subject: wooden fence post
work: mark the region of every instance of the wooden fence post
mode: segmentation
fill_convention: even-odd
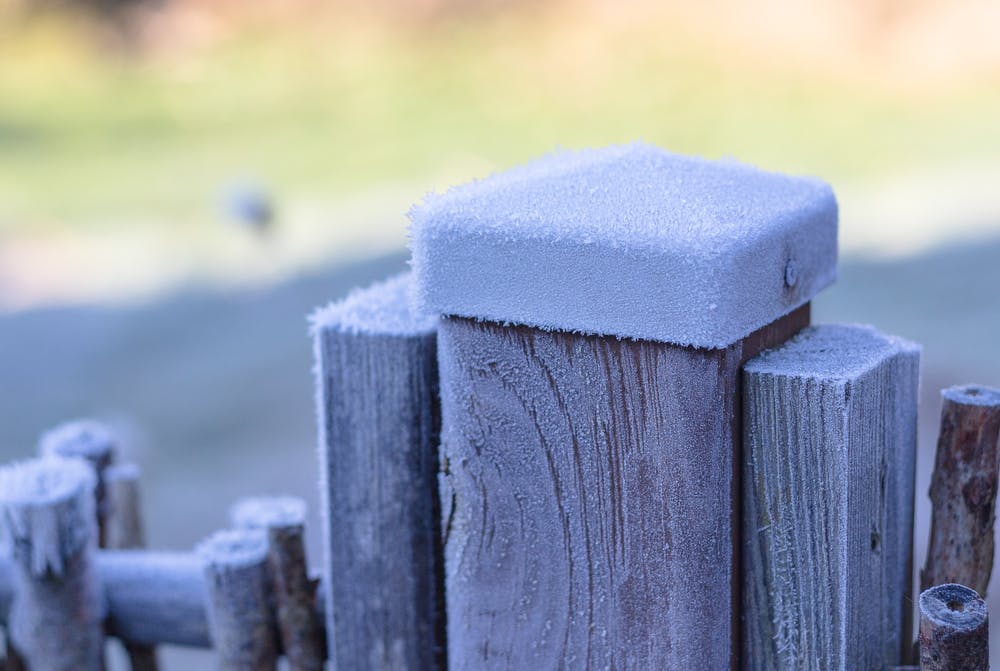
[[[985,595],[993,569],[995,508],[1000,458],[1000,390],[971,385],[944,389],[941,424],[935,464],[930,490],[932,505],[932,522],[925,567],[921,572],[921,589],[926,590],[936,585],[958,583]]]
[[[268,558],[271,586],[275,602],[277,621],[283,649],[290,671],[322,671],[326,656],[323,626],[316,609],[316,590],[318,581],[311,579],[308,574],[304,547],[305,501],[297,497],[255,497],[241,500],[230,510],[234,527],[260,529],[266,531],[268,542]]]
[[[111,428],[100,422],[92,420],[76,420],[58,426],[46,432],[39,441],[39,451],[41,455],[83,459],[92,467],[96,478],[95,496],[99,548],[128,549],[142,547],[144,543],[138,491],[138,469],[133,465],[118,465],[114,463],[119,449],[118,440]],[[153,648],[125,644],[132,671],[157,671],[158,665]]]
[[[278,665],[278,642],[271,602],[267,564],[267,541],[264,533],[258,529],[220,530],[200,544],[196,550],[203,561],[207,594],[206,605],[213,646],[217,655],[217,668],[221,671],[273,671]]]
[[[329,657],[339,669],[445,669],[443,642],[444,629],[437,486],[439,426],[435,319],[417,318],[408,310],[408,274],[358,292],[313,314],[312,322],[315,346],[323,506],[328,639]]]
[[[745,666],[748,671],[836,670],[847,671],[880,671],[887,665],[898,665],[910,641],[913,514],[919,348],[901,339],[885,336],[868,327],[827,325],[807,329],[786,344],[750,360],[744,368],[744,558]]]
[[[95,497],[97,527],[98,531],[97,542],[98,547],[105,547],[105,521],[107,514],[105,497],[104,470],[115,461],[118,445],[114,434],[105,424],[92,420],[76,420],[58,426],[44,433],[40,439],[38,447],[40,455],[82,459],[92,466],[96,478]]]
[[[590,152],[565,152],[429,199],[411,213],[417,300],[423,309],[446,316],[439,325],[448,654],[451,669],[738,669],[739,655],[741,412],[739,378],[743,360],[782,342],[809,322],[807,301],[834,278],[837,207],[829,188],[818,182],[770,174],[731,162],[703,162],[636,145]]]
[[[9,634],[12,647],[29,668],[51,671],[98,671],[103,669],[103,603],[93,561],[97,537],[94,501],[94,477],[89,466],[77,460],[46,458],[11,465],[0,469],[0,504],[5,542],[12,551],[14,568],[12,601],[9,614]]]
[[[989,671],[989,630],[987,605],[973,589],[957,584],[943,584],[926,590],[919,596],[920,624],[919,629],[920,671]]]
[[[139,483],[141,471],[135,464],[115,464],[105,467],[100,476],[104,489],[103,546],[108,549],[125,550],[145,548],[145,533],[141,511],[141,501]],[[159,667],[155,650],[152,646],[122,641],[123,645],[129,658],[131,671],[157,671]]]

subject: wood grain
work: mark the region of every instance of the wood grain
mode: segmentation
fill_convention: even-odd
[[[919,349],[863,327],[822,326],[808,329],[784,346],[746,363],[744,381],[744,543],[744,613],[744,668],[753,671],[819,670],[876,671],[899,663],[909,640],[913,499]]]
[[[317,333],[321,471],[327,559],[328,654],[338,669],[445,669],[441,554],[439,534],[438,464],[439,416],[435,333],[398,336],[347,333],[330,328]]]
[[[738,540],[740,439],[739,380],[741,362],[767,346],[777,344],[808,323],[808,305],[725,350],[703,350],[666,344],[546,331],[459,318],[444,318],[439,329],[439,361],[442,384],[442,515],[444,525],[449,664],[451,669],[728,669],[737,665],[739,574]]]
[[[932,524],[925,567],[921,572],[921,590],[947,583],[959,583],[986,595],[994,563],[994,522],[1000,460],[1000,390],[972,385],[944,389],[940,432],[930,490],[932,505]]]
[[[104,468],[99,477],[99,482],[103,483],[104,495],[103,546],[109,549],[137,549],[145,547],[145,533],[141,510],[140,483],[140,470],[135,464],[113,464]],[[158,671],[159,667],[155,647],[123,641],[131,671]]]

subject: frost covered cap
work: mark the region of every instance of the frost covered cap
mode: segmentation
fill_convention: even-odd
[[[820,180],[771,173],[732,160],[714,161],[677,155],[643,143],[595,150],[560,151],[514,169],[431,196],[410,211],[416,308],[423,312],[524,324],[545,329],[601,334],[711,348],[724,347],[807,302],[836,278],[838,207],[831,187]]]

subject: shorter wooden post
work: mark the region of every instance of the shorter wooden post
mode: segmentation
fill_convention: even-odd
[[[973,589],[957,584],[944,584],[926,590],[919,596],[920,624],[919,629],[920,671],[989,671],[989,634],[987,605]]]
[[[443,576],[438,482],[439,413],[436,335],[437,320],[412,314],[408,307],[409,275],[398,276],[317,311],[312,318],[315,347],[320,464],[327,583],[327,629],[329,656],[337,669],[410,669],[417,671],[446,668],[444,656]]]
[[[208,617],[213,644],[217,654],[217,668],[221,671],[270,671],[276,668],[278,656],[278,645],[268,580],[266,536],[260,530],[242,529],[217,532],[198,546],[197,552],[202,557],[206,580]]]
[[[238,528],[254,528],[266,531],[268,543],[268,559],[272,592],[275,602],[278,628],[284,653],[291,671],[322,671],[325,657],[325,643],[322,623],[316,611],[316,590],[318,581],[311,579],[308,574],[303,536],[306,507],[305,501],[296,497],[257,497],[242,500],[233,507],[231,515],[234,526]]]
[[[140,470],[135,464],[116,464],[105,468],[101,475],[105,489],[104,546],[109,549],[129,550],[143,548],[146,544],[141,512],[139,489]],[[159,668],[154,647],[123,641],[123,645],[129,658],[131,671],[155,671]]]
[[[751,671],[877,671],[899,663],[909,643],[911,566],[919,347],[865,327],[824,325],[807,329],[781,347],[766,352],[746,363],[744,375],[744,669]]]
[[[105,547],[105,522],[107,515],[105,497],[104,470],[113,463],[118,448],[116,439],[112,431],[105,424],[91,420],[76,420],[58,426],[43,434],[38,447],[40,455],[82,459],[90,464],[95,474],[95,495],[98,535],[97,540],[98,547]]]
[[[106,468],[103,472],[106,499],[105,548],[118,550],[137,549],[145,547],[145,531],[141,513],[140,484],[141,470],[134,464],[117,464]]]
[[[932,521],[926,563],[921,573],[921,590],[947,583],[960,583],[985,595],[993,569],[995,509],[1000,461],[1000,390],[971,385],[945,389],[942,393],[943,401],[940,432],[930,490],[932,505]]]
[[[89,466],[77,460],[59,459],[38,459],[0,468],[0,510],[3,516],[3,531],[7,545],[12,548],[14,568],[14,592],[9,617],[10,644],[29,668],[50,671],[97,671],[103,668],[103,604],[93,560],[96,536],[94,509],[94,477]]]

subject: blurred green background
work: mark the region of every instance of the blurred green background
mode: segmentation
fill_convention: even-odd
[[[731,156],[774,170],[819,175],[833,184],[841,204],[842,280],[815,302],[817,320],[866,321],[925,344],[916,563],[921,563],[927,534],[926,492],[942,385],[973,381],[1000,386],[1000,139],[1000,6],[983,0],[769,0],[753,3],[442,0],[355,2],[187,0],[0,0],[0,458],[27,456],[44,427],[87,414],[113,421],[127,438],[129,455],[145,467],[150,538],[160,547],[187,547],[224,523],[227,503],[241,494],[294,492],[316,501],[310,359],[305,317],[311,308],[405,266],[405,211],[425,193],[533,158],[558,146],[584,147],[642,139],[673,150],[712,157]],[[273,209],[273,220],[264,228],[244,216],[247,198]],[[207,654],[174,652],[168,668],[202,663]]]

